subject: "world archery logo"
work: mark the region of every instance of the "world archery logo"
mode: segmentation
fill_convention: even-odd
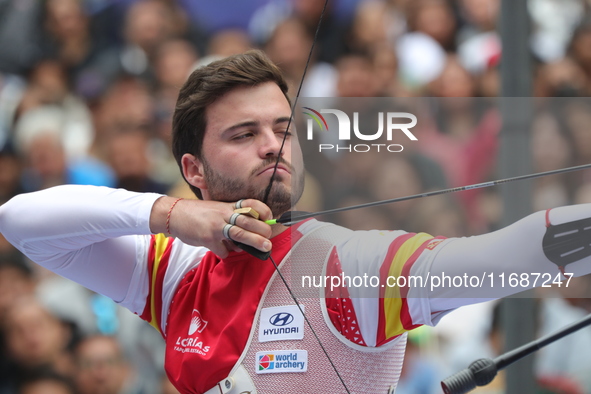
[[[274,355],[272,354],[263,354],[265,355],[260,355],[258,361],[258,369],[259,371],[268,370],[274,369]]]
[[[380,112],[377,114],[378,118],[378,127],[377,131],[361,130],[365,123],[360,121],[360,114],[354,111],[352,121],[347,113],[337,109],[322,109],[319,111],[309,107],[303,107],[305,111],[302,112],[309,117],[306,124],[308,140],[314,140],[314,121],[321,132],[329,129],[329,125],[323,114],[333,114],[336,118],[338,129],[338,141],[348,141],[352,139],[352,134],[356,138],[363,141],[376,141],[382,138],[383,134],[386,134],[386,140],[390,141],[402,134],[411,141],[417,141],[416,136],[409,130],[417,125],[417,117],[411,113],[401,112]],[[321,143],[319,146],[319,152],[330,150],[336,151],[361,152],[377,151],[400,152],[405,148],[400,144],[389,144],[381,143],[346,145],[341,145],[332,143]],[[321,139],[328,141],[324,137]]]
[[[260,374],[273,373],[281,373],[285,372],[300,373],[307,371],[308,363],[308,355],[307,350],[281,350],[256,352],[256,358],[257,364],[256,373]]]

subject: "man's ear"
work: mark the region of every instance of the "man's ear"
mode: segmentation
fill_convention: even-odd
[[[204,167],[202,161],[193,155],[187,153],[182,156],[181,161],[182,169],[184,177],[188,183],[202,190],[207,189],[205,181],[204,171]]]

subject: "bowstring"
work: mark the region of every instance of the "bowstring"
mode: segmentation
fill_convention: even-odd
[[[307,324],[317,341],[339,379],[344,387],[345,391],[349,394],[351,394],[345,383],[341,375],[338,371],[335,364],[330,357],[326,349],[323,345],[320,339],[303,310],[303,309],[288,284],[285,278],[282,274],[277,264],[271,255],[269,257],[282,281],[286,287],[291,297],[294,301],[299,310],[304,318]]]
[[[294,115],[303,84],[311,59],[318,36],[321,24],[329,1],[325,0],[323,8],[316,29],[311,47],[297,92],[291,111],[290,117],[282,141],[277,157],[273,171],[263,199],[263,203],[267,204],[267,202],[274,180],[288,134]],[[269,254],[269,258],[282,281],[305,320],[307,324],[317,341],[347,393],[351,394],[341,375],[338,371],[335,365],[303,310],[295,295],[286,281],[273,257]]]
[[[291,111],[290,117],[287,124],[286,131],[283,137],[281,146],[277,155],[277,159],[270,180],[269,184],[266,189],[262,202],[266,204],[271,190],[281,156],[288,134],[294,115],[294,114],[304,81],[317,40],[320,28],[327,6],[328,0],[325,1],[316,29],[311,47],[297,92]]]

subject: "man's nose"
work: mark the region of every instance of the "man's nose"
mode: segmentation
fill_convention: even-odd
[[[281,149],[282,142],[281,135],[276,133],[272,131],[266,131],[261,137],[262,140],[260,148],[260,154],[262,158],[273,157],[278,156]]]

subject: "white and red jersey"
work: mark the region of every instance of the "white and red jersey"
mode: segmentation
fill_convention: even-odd
[[[270,260],[262,261],[244,252],[231,254],[223,260],[209,251],[203,255],[200,250],[160,234],[151,236],[146,253],[146,269],[150,276],[148,297],[141,317],[160,331],[167,342],[166,364],[169,376],[182,392],[204,392],[228,376],[246,349],[257,312],[275,269]],[[340,286],[331,293],[327,287],[325,301],[328,314],[327,324],[332,324],[338,333],[353,343],[365,347],[376,347],[386,344],[405,332],[432,320],[424,321],[425,312],[420,310],[426,299],[417,299],[412,309],[405,294],[386,294],[385,287],[380,287],[374,298],[352,299],[346,287]],[[408,275],[418,259],[420,264],[429,264],[434,252],[426,247],[438,240],[426,234],[411,234],[400,231],[392,232],[348,232],[331,248],[324,274],[331,276],[364,274],[381,277],[384,284],[389,275]],[[274,261],[281,262],[299,239],[323,224],[311,219],[296,225],[272,239]],[[372,254],[364,254],[361,261],[357,260],[359,242],[365,243],[364,249]],[[368,248],[367,241],[375,244]],[[321,268],[325,261],[318,261]],[[177,268],[170,270],[171,264]],[[324,364],[323,369],[331,367]]]
[[[152,205],[161,196],[88,186],[62,186],[35,193],[20,195],[0,207],[0,232],[14,245],[34,261],[97,292],[108,296],[139,315],[161,332],[167,343],[166,368],[171,379],[182,392],[201,393],[210,389],[242,365],[264,392],[272,392],[266,382],[282,380],[305,391],[322,383],[322,373],[332,373],[307,330],[303,338],[287,335],[279,328],[297,313],[271,262],[259,260],[245,253],[232,253],[227,259],[220,259],[205,248],[186,245],[178,240],[151,234],[149,224]],[[349,371],[353,367],[361,373],[346,375],[350,385],[358,391],[372,392],[371,384],[379,374],[373,375],[371,370],[400,371],[404,333],[420,324],[434,325],[443,315],[460,306],[512,294],[527,287],[499,287],[499,282],[491,281],[499,274],[522,273],[559,274],[558,267],[546,257],[541,247],[547,221],[555,225],[591,217],[591,204],[558,208],[531,215],[502,230],[473,237],[448,239],[398,231],[353,231],[311,220],[290,228],[273,239],[273,256],[297,293],[302,292],[301,302],[336,361],[340,370]],[[305,288],[299,281],[307,271],[313,276],[362,278],[368,276],[378,282],[359,286],[336,286],[331,289]],[[408,276],[430,279],[431,286],[389,286],[388,279]],[[567,266],[567,271],[579,276],[591,271],[591,257],[587,256]],[[433,286],[434,280],[447,277],[461,280],[457,285]],[[466,277],[482,279],[476,292],[461,279]],[[332,392],[343,391],[331,382]]]

